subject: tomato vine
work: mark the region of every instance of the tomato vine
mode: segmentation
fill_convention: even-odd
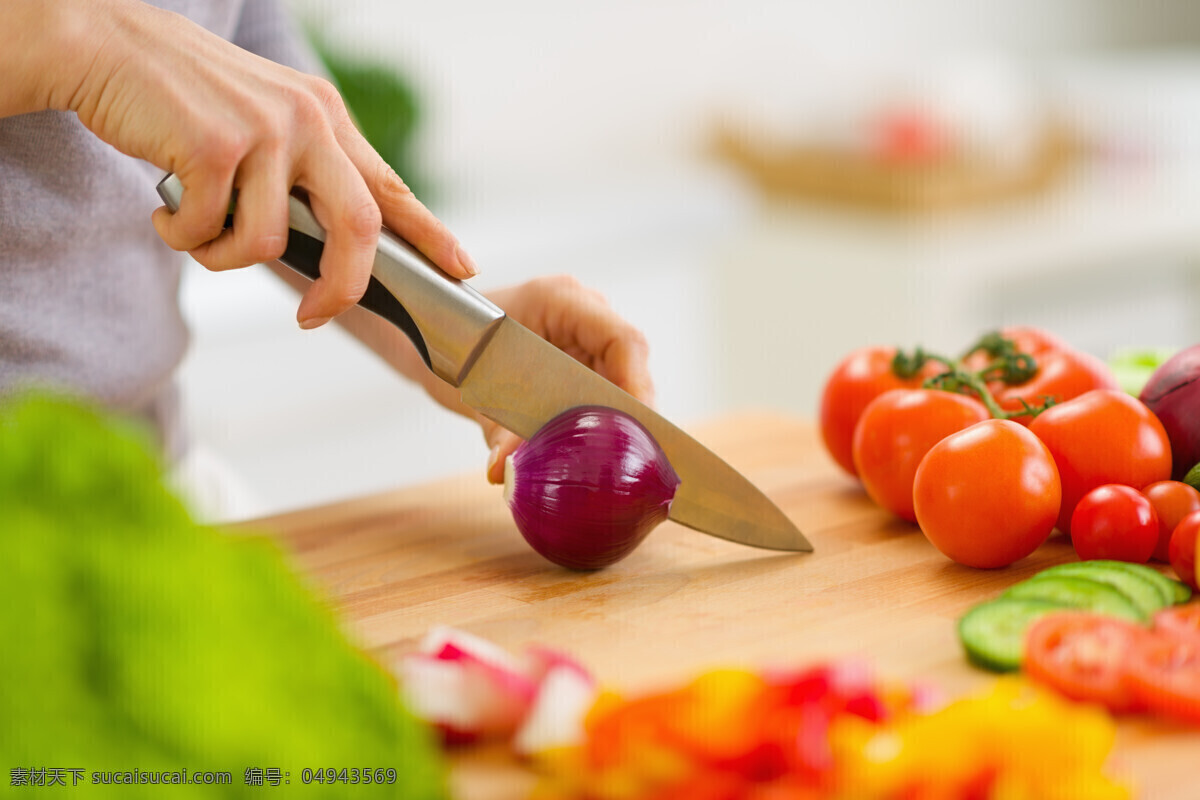
[[[1023,384],[1036,376],[1039,368],[1036,360],[1031,354],[1021,351],[1013,339],[1007,338],[999,332],[988,332],[956,359],[927,351],[921,346],[907,352],[898,348],[892,362],[892,370],[899,377],[905,379],[916,377],[930,363],[941,364],[944,370],[926,379],[922,387],[975,396],[984,404],[994,419],[1013,419],[1019,417],[1035,417],[1056,403],[1053,397],[1043,396],[1040,403],[1033,405],[1023,399],[1019,399],[1021,408],[1006,410],[1001,407],[988,385],[998,381],[1010,386]],[[975,354],[983,354],[988,360],[980,369],[972,369],[967,363]]]

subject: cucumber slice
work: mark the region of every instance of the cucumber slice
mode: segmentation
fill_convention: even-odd
[[[1145,564],[1113,560],[1105,560],[1100,559],[1080,562],[1072,562],[1081,565],[1090,565],[1134,573],[1157,584],[1165,602],[1169,605],[1185,602],[1191,597],[1191,591],[1189,587],[1154,568]]]
[[[1154,568],[1145,564],[1117,561],[1084,562],[1086,563],[1098,563],[1111,565],[1115,569],[1121,569],[1132,572],[1159,584],[1161,590],[1166,596],[1168,605],[1185,602],[1191,597],[1191,591],[1189,587],[1179,581],[1173,579]]]
[[[1149,565],[1122,561],[1094,560],[1080,563],[1102,565],[1136,574],[1150,581],[1157,583],[1166,600],[1167,605],[1171,605],[1186,602],[1191,596],[1192,592],[1187,585],[1166,575]]]
[[[1002,597],[976,605],[960,618],[957,628],[959,639],[969,660],[978,666],[996,672],[1010,672],[1021,668],[1026,631],[1035,620],[1051,612],[1065,610],[1062,604],[1045,599]]]
[[[1035,576],[1013,586],[1001,597],[1010,597],[1040,599],[1058,603],[1071,608],[1116,616],[1141,623],[1148,623],[1148,616],[1142,612],[1126,594],[1109,584],[1087,578],[1071,575],[1050,575],[1045,577]]]
[[[1121,565],[1136,566],[1125,562],[1096,560],[1064,563],[1041,571],[1031,579],[1039,580],[1056,575],[1068,575],[1086,578],[1110,585],[1124,593],[1147,619],[1159,610],[1174,603],[1174,594],[1170,587],[1150,578],[1141,571],[1126,569]],[[1145,571],[1153,572],[1161,578],[1165,578],[1150,568],[1142,567]]]

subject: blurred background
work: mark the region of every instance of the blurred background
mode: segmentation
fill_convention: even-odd
[[[479,261],[481,291],[547,274],[572,273],[597,290],[649,337],[661,411],[685,428],[720,414],[759,408],[812,416],[827,372],[852,348],[879,343],[957,351],[987,328],[1009,323],[1042,325],[1103,358],[1124,346],[1175,348],[1200,339],[1200,4],[1179,0],[1133,4],[1116,0],[973,2],[950,0],[819,2],[804,0],[618,0],[590,5],[534,0],[410,3],[374,0],[288,0],[380,149]],[[482,478],[487,452],[477,427],[437,407],[334,326],[305,333],[294,325],[296,298],[261,267],[215,276],[191,264],[185,274],[184,301],[195,337],[183,374],[189,420],[205,450],[240,473],[247,490],[227,515],[253,517],[473,470]]]

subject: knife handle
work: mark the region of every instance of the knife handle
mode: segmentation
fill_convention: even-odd
[[[358,304],[392,323],[409,337],[433,373],[453,386],[459,386],[505,316],[504,311],[461,281],[446,274],[410,244],[386,229],[381,229],[368,287]],[[325,241],[325,232],[306,201],[289,195],[289,234],[285,252],[278,261],[314,281],[320,274],[319,264]],[[182,182],[171,172],[159,182],[157,189],[166,206],[174,212],[179,208],[183,191]],[[226,219],[226,227],[232,227],[232,212]]]

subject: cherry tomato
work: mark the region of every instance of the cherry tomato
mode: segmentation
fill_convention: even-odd
[[[1179,579],[1194,589],[1200,590],[1200,578],[1197,574],[1197,549],[1200,544],[1200,512],[1193,512],[1182,519],[1173,532],[1169,546],[1169,561]]]
[[[1136,489],[1120,484],[1104,484],[1088,492],[1076,506],[1071,519],[1071,536],[1075,551],[1081,560],[1108,559],[1130,562],[1143,563],[1149,560],[1159,539],[1159,519],[1149,499]]]
[[[870,497],[881,506],[908,521],[916,521],[913,505],[913,483],[918,466],[929,449],[946,436],[989,418],[988,410],[976,398],[935,389],[893,389],[875,398],[865,409],[856,428],[853,440],[853,456],[858,475]]]
[[[1155,631],[1166,636],[1195,640],[1200,643],[1200,602],[1192,602],[1187,604],[1168,607],[1157,611],[1153,618],[1153,627]]]
[[[987,420],[950,435],[931,448],[917,470],[914,483],[914,506],[918,523],[930,542],[948,557],[962,565],[980,568],[1004,567],[1032,553],[1049,536],[1057,518],[1061,496],[1060,482],[1050,450],[1025,427],[1007,420]]]
[[[1126,682],[1139,700],[1148,710],[1189,723],[1200,725],[1200,641],[1167,636],[1153,636],[1132,650],[1126,663],[1127,675]]]
[[[1159,522],[1159,537],[1152,557],[1158,561],[1169,562],[1169,543],[1175,528],[1182,519],[1190,513],[1200,510],[1200,491],[1181,481],[1168,480],[1156,482],[1145,487],[1142,492],[1154,506]]]
[[[856,350],[839,363],[825,383],[819,407],[820,430],[825,447],[835,462],[850,475],[857,475],[852,452],[853,434],[859,418],[867,405],[876,397],[886,391],[897,388],[919,388],[925,379],[938,371],[937,366],[931,363],[920,375],[910,378],[901,378],[892,370],[892,362],[897,352],[895,348],[876,346]]]
[[[1067,697],[1079,701],[1100,703],[1115,713],[1140,709],[1141,702],[1126,680],[1127,662],[1132,652],[1143,647],[1150,635],[1147,630],[1133,623],[1104,615],[1074,611],[1065,611],[1048,614],[1036,620],[1026,633],[1023,669],[1030,678],[1051,687]]]
[[[1093,390],[1048,409],[1036,417],[1029,427],[1047,446],[1053,455],[1062,482],[1062,502],[1057,525],[1065,533],[1070,533],[1071,517],[1079,500],[1089,491],[1103,484],[1116,483],[1139,488],[1169,478],[1171,473],[1171,453],[1169,441],[1161,423],[1143,403],[1129,395],[1116,390]]]

